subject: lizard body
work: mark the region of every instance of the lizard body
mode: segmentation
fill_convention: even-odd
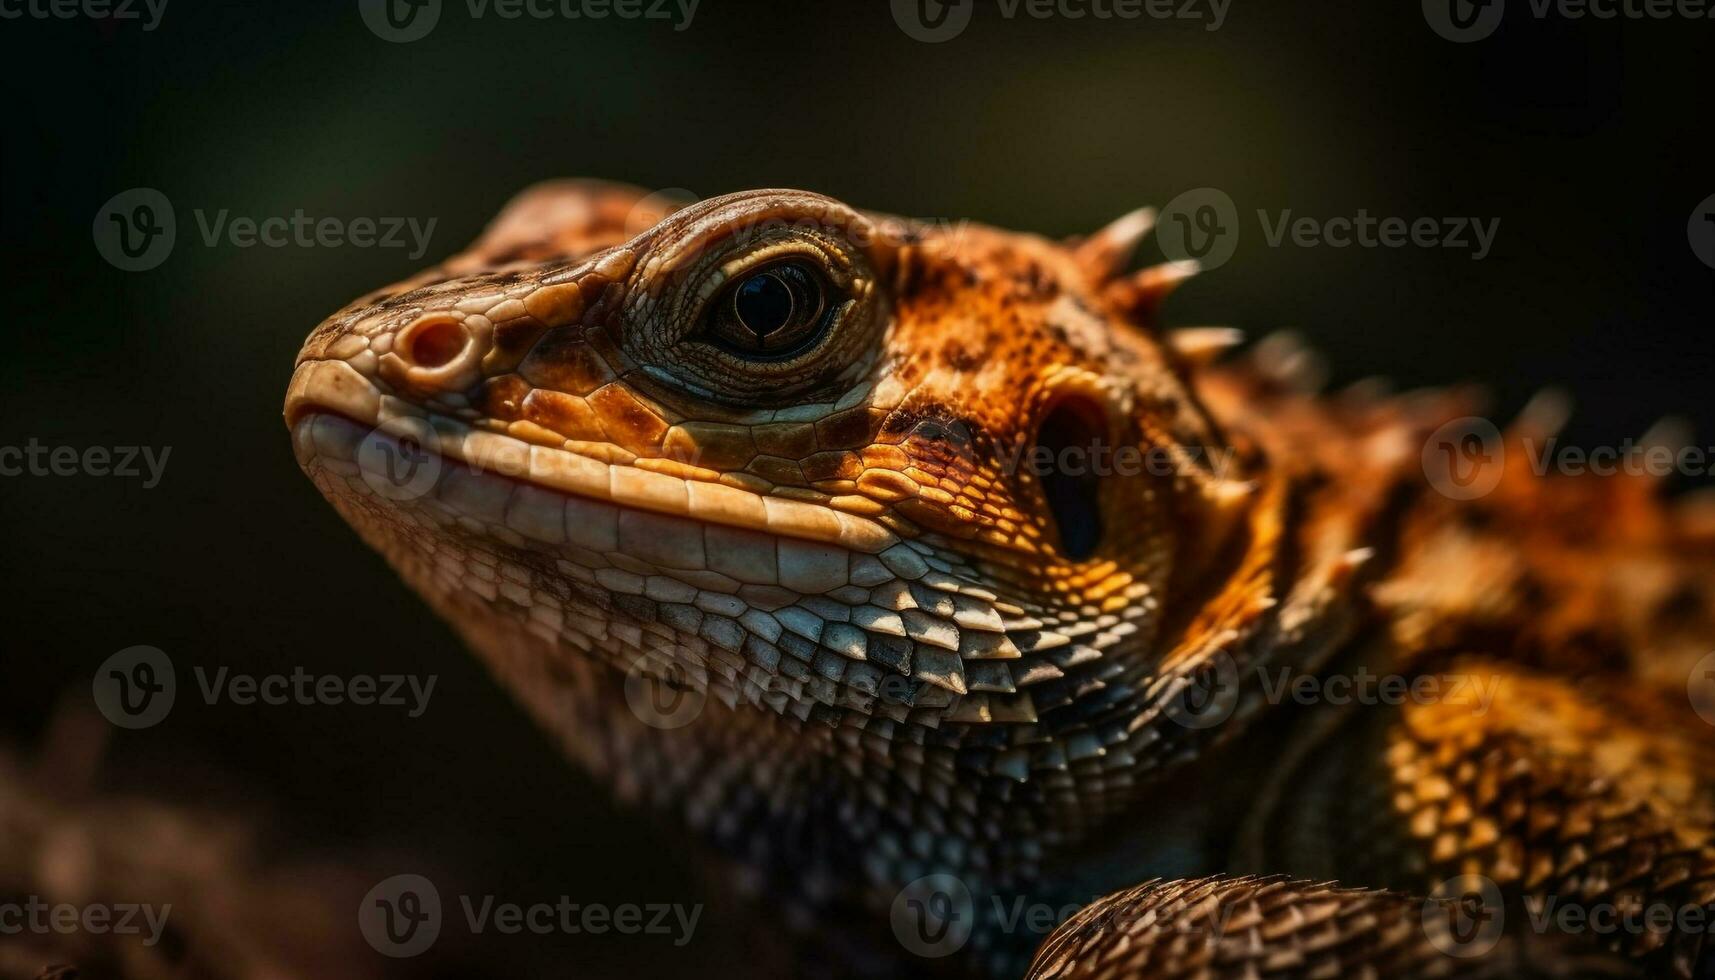
[[[1578,963],[1690,976],[1710,960],[1701,935],[1677,928],[1577,943],[1515,940],[1449,953],[1420,927],[1425,896],[1457,876],[1481,876],[1507,906],[1542,895],[1708,909],[1715,899],[1715,740],[1685,704],[1685,685],[1715,619],[1715,526],[1706,507],[1661,504],[1645,479],[1541,480],[1511,453],[1491,495],[1455,502],[1428,489],[1420,453],[1429,434],[1470,409],[1463,393],[1315,395],[1303,382],[1305,354],[1273,344],[1226,364],[1218,331],[1162,332],[1156,310],[1188,265],[1125,271],[1144,213],[1072,245],[968,224],[939,226],[868,214],[802,191],[749,191],[638,220],[651,198],[621,185],[562,181],[526,191],[466,253],[336,312],[305,341],[285,404],[299,462],[336,509],[480,654],[575,760],[627,799],[682,819],[758,892],[778,926],[836,944],[857,972],[931,963],[892,925],[936,911],[912,890],[954,883],[960,941],[946,962],[985,973],[1042,976],[1423,975]],[[1354,708],[1284,703],[1271,678],[1431,677],[1447,686],[1433,701]],[[1082,907],[1052,938],[995,910]]]

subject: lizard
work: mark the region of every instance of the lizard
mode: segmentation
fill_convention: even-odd
[[[1715,507],[1644,477],[1539,477],[1520,442],[1554,430],[1564,413],[1554,397],[1539,398],[1455,483],[1492,483],[1484,496],[1437,492],[1432,441],[1479,404],[1467,388],[1395,394],[1371,383],[1324,394],[1312,352],[1276,339],[1239,351],[1234,330],[1165,327],[1161,305],[1196,263],[1136,264],[1155,214],[1144,208],[1077,240],[875,214],[811,192],[761,189],[673,207],[630,185],[567,179],[516,196],[470,248],[411,278],[356,299],[313,329],[297,357],[283,410],[299,465],[339,514],[455,630],[575,762],[623,800],[663,816],[755,898],[766,931],[794,935],[854,973],[1074,977],[1577,975],[1709,976],[1713,951],[1697,924],[1715,905],[1715,749],[1696,666],[1715,625]],[[1619,931],[1540,924],[1543,909],[1667,909],[1673,920]],[[1371,676],[1432,696],[1336,699],[1332,681]]]

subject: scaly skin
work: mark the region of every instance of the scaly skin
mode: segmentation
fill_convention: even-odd
[[[1685,703],[1685,680],[1710,635],[1715,541],[1707,511],[1660,506],[1643,480],[1543,481],[1512,462],[1494,495],[1457,503],[1429,491],[1419,453],[1429,432],[1469,408],[1462,394],[1315,396],[1299,381],[1306,355],[1274,343],[1227,367],[1212,364],[1227,339],[1218,331],[1159,332],[1154,311],[1188,266],[1122,272],[1149,219],[1140,212],[1072,246],[972,225],[934,226],[868,214],[802,191],[751,191],[638,222],[651,200],[621,185],[565,181],[527,191],[467,253],[332,315],[305,342],[285,405],[300,464],[342,515],[486,659],[575,760],[627,798],[680,818],[770,901],[757,917],[832,950],[854,973],[924,967],[887,930],[912,921],[923,875],[953,875],[973,899],[954,913],[974,934],[944,965],[1016,977],[1052,923],[1023,926],[997,909],[1075,906],[1138,881],[1069,922],[1041,949],[1035,976],[1428,975],[1605,966],[1691,975],[1703,937],[1685,929],[1585,939],[1508,934],[1486,955],[1433,943],[1422,898],[1454,875],[1483,875],[1510,909],[1526,898],[1663,902],[1700,911],[1715,902],[1715,739]],[[836,310],[807,347],[768,359],[714,341],[711,310],[764,265],[792,260],[816,270]],[[1391,706],[1301,705],[1268,692],[1278,672],[1325,678],[1361,672],[1441,679],[1445,696]],[[1035,447],[1127,447],[1142,454],[1083,479],[1032,462]],[[658,682],[707,703],[688,725],[649,707]]]

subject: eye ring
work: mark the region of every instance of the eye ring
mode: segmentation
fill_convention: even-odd
[[[829,301],[834,289],[823,272],[810,263],[799,259],[788,259],[749,270],[725,287],[709,306],[701,330],[702,337],[731,355],[750,361],[788,360],[811,348],[825,335],[840,304]]]

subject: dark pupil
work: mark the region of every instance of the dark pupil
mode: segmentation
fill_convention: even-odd
[[[785,327],[791,322],[794,306],[793,291],[779,274],[771,271],[753,276],[741,284],[734,297],[734,309],[741,323],[754,334],[759,342],[764,342],[769,335]]]

